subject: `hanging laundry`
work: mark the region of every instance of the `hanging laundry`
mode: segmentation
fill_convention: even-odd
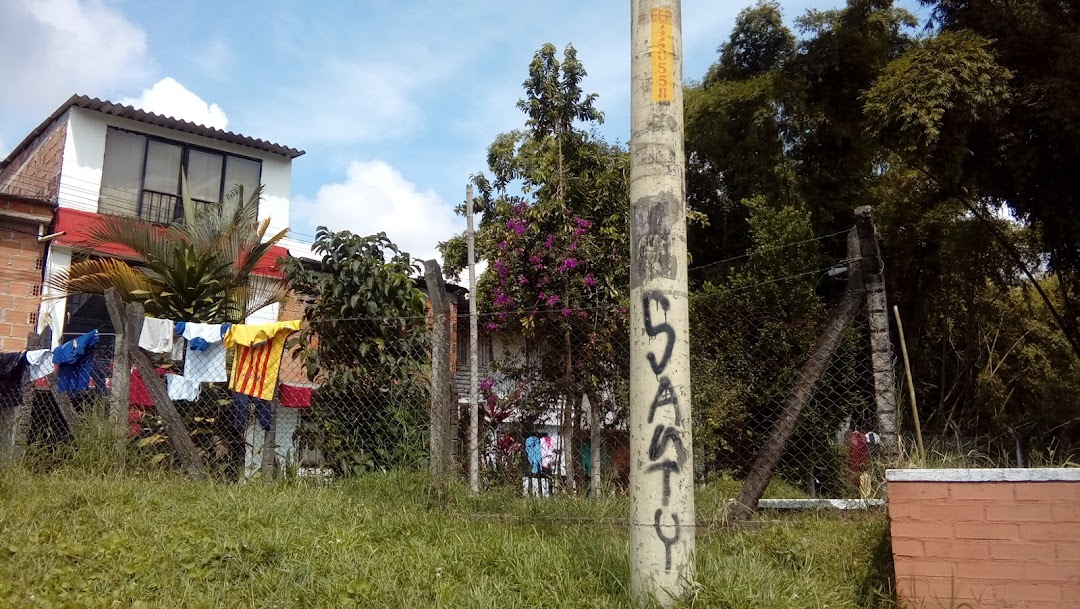
[[[144,317],[138,345],[142,349],[152,353],[171,353],[174,347],[174,324],[170,320],[148,317]]]
[[[300,329],[301,322],[297,320],[257,325],[238,324],[229,329],[224,338],[224,343],[228,348],[236,347],[236,352],[229,387],[233,391],[265,400],[273,399],[285,343],[289,335]]]
[[[129,384],[129,404],[136,406],[152,406],[154,403],[152,398],[138,369],[132,369]]]
[[[21,388],[22,381],[27,362],[25,356],[25,352],[4,352],[0,353],[0,393],[7,395],[12,392],[18,392]]]
[[[525,441],[525,450],[531,469],[532,474],[539,474],[542,462],[542,452],[539,438],[535,436],[529,436]]]
[[[169,373],[165,375],[167,386],[168,395],[171,400],[192,401],[198,399],[200,392],[200,383],[187,378],[183,376]]]
[[[94,364],[93,352],[99,341],[98,331],[95,329],[56,348],[53,352],[53,361],[57,368],[57,389],[68,394],[89,390]]]
[[[257,420],[264,431],[269,431],[271,426],[272,418],[272,403],[268,400],[261,399],[237,392],[233,392],[234,415],[233,419],[234,427],[239,434],[243,435],[246,429],[246,425],[249,407],[254,407]]]
[[[26,352],[25,357],[30,369],[30,380],[33,381],[43,378],[54,372],[55,368],[53,363],[52,350],[48,349],[39,349]]]
[[[228,376],[226,368],[226,347],[222,341],[223,333],[221,324],[207,324],[191,322],[177,322],[176,328],[184,339],[188,339],[188,347],[184,369],[184,376],[187,380],[195,382],[224,382],[228,380]]]
[[[280,384],[280,396],[279,400],[282,407],[293,408],[306,408],[310,407],[313,394],[313,388],[286,384]]]
[[[540,439],[540,442],[542,460],[541,464],[544,470],[552,470],[556,469],[556,450],[554,440],[549,436],[545,436]]]

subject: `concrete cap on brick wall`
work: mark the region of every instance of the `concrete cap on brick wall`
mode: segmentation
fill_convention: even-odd
[[[1080,482],[1080,468],[1009,468],[1005,469],[887,469],[885,479],[889,482],[939,482],[943,483],[986,482]]]

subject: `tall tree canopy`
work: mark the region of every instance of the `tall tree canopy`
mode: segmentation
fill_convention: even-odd
[[[691,229],[690,247],[694,265],[710,265],[691,279],[711,293],[707,282],[725,286],[745,274],[743,252],[758,247],[749,218],[763,208],[806,210],[813,234],[825,235],[851,227],[854,207],[873,204],[882,234],[889,301],[901,307],[913,356],[921,410],[932,427],[994,438],[996,446],[1031,440],[1075,445],[1080,439],[1073,392],[1057,390],[1076,373],[1080,326],[1074,301],[1080,294],[1080,215],[1074,212],[1080,196],[1080,110],[1075,102],[1080,89],[1080,10],[1074,4],[1048,1],[1005,3],[983,0],[921,0],[931,18],[920,32],[916,17],[887,0],[849,0],[842,9],[807,12],[788,22],[775,2],[760,2],[740,12],[730,37],[720,46],[716,63],[686,91],[688,204],[708,217],[708,223]],[[843,238],[822,241],[831,259],[844,257]],[[819,285],[817,298],[829,298]]]
[[[560,61],[555,46],[546,44],[536,52],[523,85],[526,97],[517,103],[526,118],[523,129],[499,135],[488,149],[488,174],[478,174],[473,180],[479,191],[476,208],[482,214],[477,233],[477,255],[490,263],[478,286],[487,332],[526,337],[532,361],[508,359],[499,363],[501,377],[513,380],[520,388],[516,406],[536,416],[560,399],[566,406],[563,419],[568,438],[581,430],[579,398],[588,394],[594,408],[616,409],[614,384],[626,347],[624,302],[628,285],[628,154],[589,132],[604,119],[595,106],[596,94],[586,94],[581,86],[586,73],[572,46],[567,46]],[[448,275],[457,275],[466,261],[463,235],[441,245]]]

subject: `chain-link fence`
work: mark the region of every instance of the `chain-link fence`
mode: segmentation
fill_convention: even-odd
[[[87,435],[93,421],[106,421],[106,429],[122,430],[125,462],[180,469],[192,475],[236,480],[258,476],[335,478],[396,469],[424,470],[431,461],[434,366],[445,366],[451,381],[451,460],[455,477],[467,481],[470,461],[470,323],[460,300],[448,312],[449,339],[435,338],[432,311],[425,317],[274,321],[228,326],[146,319],[129,311],[122,337],[106,319],[97,331],[63,334],[55,351],[32,344],[0,371],[0,455],[50,464],[62,462],[74,445],[98,442]],[[849,259],[764,281],[696,281],[690,297],[690,342],[695,480],[736,490],[743,481],[764,474],[769,498],[853,498],[880,495],[883,467],[898,464],[903,445],[914,445],[909,428],[897,436],[897,401],[903,397],[887,311],[869,285],[852,292]],[[508,488],[526,495],[621,493],[627,489],[631,459],[629,432],[629,309],[623,303],[585,309],[481,313],[478,319],[477,380],[478,449],[481,489]],[[432,352],[447,354],[436,363]]]

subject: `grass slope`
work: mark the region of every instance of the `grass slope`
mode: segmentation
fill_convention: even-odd
[[[113,477],[65,471],[44,475],[0,471],[0,606],[69,608],[128,607],[212,608],[447,607],[570,607],[595,608],[631,606],[626,588],[629,570],[626,527],[611,521],[626,516],[625,500],[591,501],[566,498],[537,501],[497,492],[474,499],[459,489],[446,507],[430,500],[422,475],[375,475],[326,487],[291,484],[199,484],[168,476]],[[888,589],[886,523],[882,514],[847,516],[809,514],[789,517],[753,530],[707,529],[698,535],[699,588],[693,608],[891,607],[880,591]],[[704,490],[698,497],[705,510],[717,509],[719,493]]]

